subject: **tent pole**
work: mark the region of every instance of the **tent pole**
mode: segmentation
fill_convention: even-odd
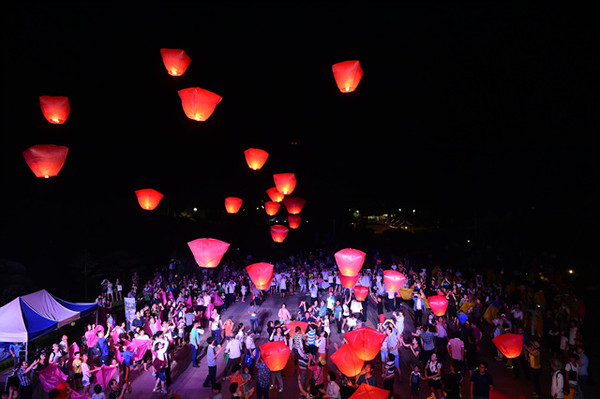
[[[23,360],[27,360],[28,358],[28,341],[26,341],[25,344],[25,359]]]

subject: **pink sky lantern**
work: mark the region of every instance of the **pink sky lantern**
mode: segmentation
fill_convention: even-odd
[[[196,121],[206,121],[211,115],[220,101],[222,100],[222,97],[207,90],[197,87],[193,87],[180,90],[178,92],[181,99],[183,108],[186,115],[189,118]]]
[[[161,193],[153,189],[148,188],[146,189],[135,190],[136,197],[137,195],[138,202],[142,209],[147,210],[154,210],[159,204],[164,195]]]
[[[349,398],[350,399],[386,399],[390,396],[390,391],[383,389],[364,383],[363,382]]]
[[[446,312],[448,305],[448,301],[444,295],[436,295],[428,298],[429,306],[434,314],[434,315],[439,316],[443,316]]]
[[[364,361],[359,358],[351,347],[347,344],[343,344],[337,351],[332,354],[330,358],[333,363],[337,366],[341,373],[350,378],[354,377],[360,374],[364,364]]]
[[[204,238],[198,239],[188,242],[190,248],[198,265],[204,268],[216,268],[230,245],[231,244],[212,238]]]
[[[283,370],[288,362],[290,355],[290,348],[286,345],[284,341],[275,341],[269,342],[263,344],[259,346],[261,356],[264,360],[269,369],[274,372]]]
[[[296,178],[294,173],[281,173],[279,174],[274,174],[273,176],[274,182],[276,187],[279,192],[285,195],[289,195],[293,192],[295,188],[297,183]]]
[[[358,281],[360,276],[358,274],[353,276],[345,276],[340,273],[339,272],[339,276],[341,284],[344,288],[352,288],[356,285]]]
[[[286,227],[282,225],[272,225],[270,229],[271,234],[273,241],[277,242],[278,243],[282,243],[285,239],[289,231],[290,230]]]
[[[406,277],[400,272],[393,270],[385,270],[383,273],[383,278],[385,287],[388,292],[399,292],[400,288],[402,288]]]
[[[363,75],[363,71],[358,60],[352,60],[348,61],[345,61],[332,65],[332,69],[337,86],[342,93],[346,93],[353,92],[357,87]]]
[[[284,198],[284,194],[283,194],[278,191],[277,192],[277,187],[273,187],[267,190],[266,191],[266,192],[271,200],[271,201],[276,202],[282,202],[283,198]]]
[[[283,202],[289,214],[294,215],[296,215],[300,213],[302,209],[306,202],[306,200],[302,198],[298,197],[287,197],[283,199]]]
[[[354,296],[357,301],[363,301],[367,298],[369,291],[368,287],[360,285],[356,285],[353,289]]]
[[[350,248],[346,248],[336,252],[334,256],[338,267],[341,274],[347,276],[354,276],[358,274],[362,267],[366,256],[365,252],[355,249]]]
[[[345,333],[344,336],[348,344],[352,349],[358,358],[365,361],[371,361],[377,356],[387,335],[369,327],[365,326]]]
[[[258,170],[262,168],[266,162],[269,155],[267,152],[261,149],[251,148],[244,151],[246,161],[250,169],[254,170]]]
[[[173,49],[161,48],[160,51],[163,62],[168,73],[172,76],[179,76],[183,75],[191,62],[191,58],[186,54],[184,50],[180,49]]]
[[[47,121],[53,124],[63,124],[66,120],[70,112],[70,106],[69,102],[68,97],[64,96],[50,96],[44,95],[39,97],[40,105],[43,114]]]
[[[233,214],[237,213],[240,209],[242,205],[243,201],[241,198],[235,197],[227,197],[225,200],[225,206],[227,213],[232,214]]]
[[[23,152],[24,159],[36,177],[47,178],[57,176],[63,166],[67,156],[68,151],[68,147],[49,144],[46,145],[34,145]]]
[[[257,288],[261,290],[267,290],[269,287],[274,275],[273,272],[273,265],[269,263],[263,262],[251,264],[245,268],[248,273],[250,278]]]
[[[518,334],[509,333],[505,333],[498,336],[491,340],[501,353],[509,359],[518,357],[521,353],[523,346],[523,336]]]
[[[288,224],[290,229],[297,229],[300,225],[302,219],[301,216],[297,215],[289,215],[288,218]]]
[[[270,216],[275,216],[279,210],[280,208],[280,203],[275,202],[271,201],[266,201],[264,205],[266,213]]]
[[[285,325],[285,329],[289,332],[290,336],[293,336],[295,333],[296,327],[300,327],[301,330],[303,334],[306,333],[307,327],[308,329],[308,324],[307,322],[299,321],[290,321],[289,323]]]

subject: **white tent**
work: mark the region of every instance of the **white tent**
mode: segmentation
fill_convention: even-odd
[[[19,297],[36,312],[45,318],[56,321],[58,324],[58,329],[80,318],[80,312],[78,312],[68,309],[61,304],[50,294],[46,290],[42,289],[42,290],[26,295]]]

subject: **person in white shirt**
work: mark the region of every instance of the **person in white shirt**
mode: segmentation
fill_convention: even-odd
[[[552,376],[551,377],[551,397],[554,399],[564,399],[564,392],[563,388],[565,383],[563,375],[561,372],[562,367],[562,363],[558,359],[554,358],[551,361]]]
[[[225,377],[233,365],[238,364],[239,366],[242,352],[242,342],[235,337],[226,344],[225,349],[225,353],[229,355],[226,365],[222,374]]]
[[[325,390],[321,389],[321,392],[325,394],[321,396],[322,398],[341,399],[340,388],[336,381],[336,375],[334,371],[329,371],[327,379],[327,386]]]

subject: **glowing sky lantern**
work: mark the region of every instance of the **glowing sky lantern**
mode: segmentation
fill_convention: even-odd
[[[355,249],[350,248],[346,248],[339,251],[334,254],[335,260],[341,274],[347,276],[354,276],[358,274],[362,267],[366,256],[365,252]]]
[[[217,105],[222,99],[222,97],[207,90],[197,87],[193,87],[180,90],[178,92],[181,99],[183,108],[186,115],[189,118],[196,121],[206,121],[211,116]]]
[[[298,215],[289,215],[288,218],[288,224],[290,229],[297,229],[300,225],[302,218]]]
[[[374,386],[364,383],[363,382],[349,398],[350,399],[387,399],[390,395],[390,391]]]
[[[266,201],[264,205],[266,213],[270,216],[275,216],[279,210],[280,207],[280,203],[275,202],[271,201]]]
[[[135,193],[137,197],[138,202],[142,209],[147,210],[152,210],[156,208],[164,195],[156,190],[148,188],[149,189],[144,189],[136,190]]]
[[[225,206],[227,213],[232,214],[234,214],[238,212],[242,205],[243,201],[241,198],[235,197],[227,197],[225,200]]]
[[[356,285],[353,290],[354,295],[357,301],[364,301],[367,297],[369,291],[368,287],[360,285]]]
[[[429,306],[434,314],[434,315],[439,316],[443,316],[446,312],[448,305],[448,301],[444,295],[436,295],[428,298],[428,302]]]
[[[508,358],[514,358],[518,357],[521,353],[523,346],[523,336],[518,334],[509,333],[505,333],[498,336],[491,340],[501,353]]]
[[[183,75],[191,62],[191,58],[186,54],[184,50],[180,49],[173,49],[161,48],[160,51],[162,58],[163,62],[168,73],[172,76],[179,76]]]
[[[212,238],[201,238],[203,239],[198,239],[188,242],[188,245],[191,250],[198,265],[205,268],[216,268],[230,245],[231,244]]]
[[[68,152],[68,147],[50,144],[46,145],[34,145],[23,152],[24,158],[29,167],[36,176],[46,178],[57,176],[57,175],[63,166]]]
[[[290,348],[286,345],[284,341],[275,341],[269,342],[263,344],[259,346],[261,356],[270,370],[273,371],[280,371],[284,369],[289,359],[290,355]]]
[[[306,202],[307,201],[302,198],[298,197],[286,197],[282,200],[289,214],[294,215],[296,215],[300,213],[302,209]]]
[[[276,188],[281,193],[285,195],[291,194],[294,190],[296,186],[297,181],[294,173],[281,173],[279,174],[274,174],[273,176]]]
[[[267,290],[269,287],[274,275],[273,270],[273,265],[269,263],[263,262],[255,263],[248,266],[246,268],[250,278],[257,288],[261,290]]]
[[[285,195],[277,191],[277,187],[273,187],[267,190],[266,191],[266,192],[271,200],[271,201],[276,202],[282,202],[283,199]]]
[[[344,288],[353,288],[357,283],[360,277],[358,274],[353,276],[345,276],[340,273],[339,272],[339,276],[341,284]]]
[[[385,270],[383,273],[383,278],[385,287],[388,292],[399,292],[400,288],[402,288],[406,277],[401,273],[397,271],[391,270]]]
[[[270,229],[271,234],[273,241],[277,242],[278,243],[282,243],[285,239],[289,231],[288,228],[282,225],[272,225]]]
[[[357,376],[361,371],[364,364],[364,361],[359,358],[353,350],[348,344],[344,344],[332,354],[330,358],[332,361],[344,375],[351,378]]]
[[[353,92],[357,87],[363,75],[363,71],[358,60],[351,60],[349,61],[345,61],[332,65],[332,70],[339,90],[343,93]]]
[[[377,356],[381,348],[383,341],[386,339],[387,335],[372,328],[365,326],[345,333],[344,336],[348,344],[352,349],[358,358],[365,361],[371,361]]]
[[[250,169],[257,170],[261,169],[264,165],[269,155],[267,152],[261,149],[250,148],[244,151],[246,161]]]
[[[69,102],[68,97],[64,96],[50,96],[44,95],[39,97],[40,105],[42,112],[44,116],[50,123],[55,124],[63,124],[66,120],[69,114],[70,110],[70,106]]]

